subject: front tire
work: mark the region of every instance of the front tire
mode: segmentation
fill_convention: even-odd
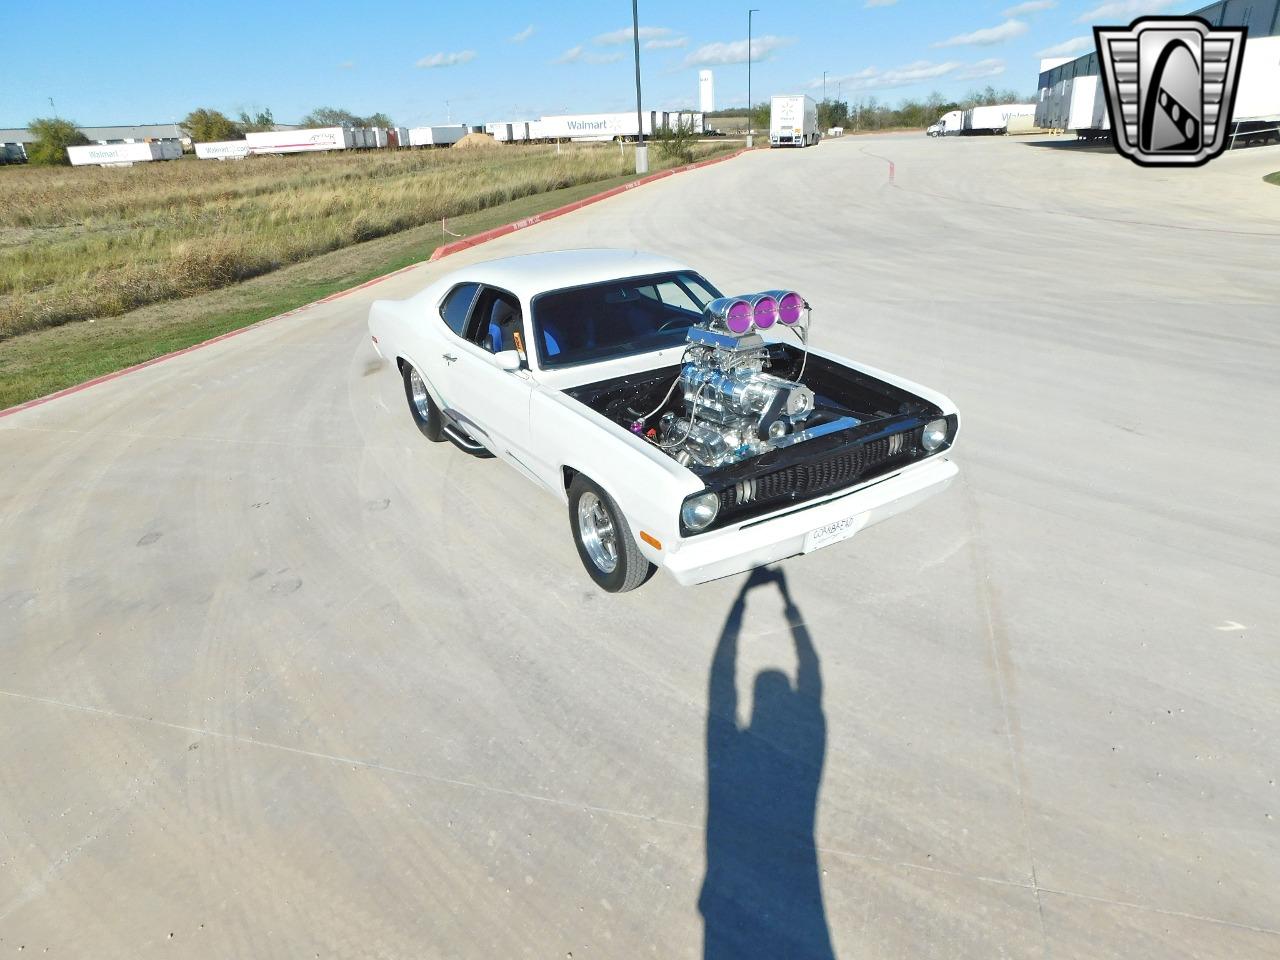
[[[423,378],[407,361],[402,368],[402,373],[406,397],[411,414],[420,432],[431,442],[440,442],[445,440],[443,415],[432,398]]]
[[[641,554],[626,520],[616,503],[598,484],[579,474],[572,480],[568,493],[569,516],[575,544],[584,567],[591,578],[601,589],[613,593],[627,592],[641,585],[653,572],[653,565]]]

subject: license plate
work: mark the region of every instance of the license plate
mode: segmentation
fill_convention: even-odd
[[[805,538],[803,549],[806,553],[847,539],[853,536],[861,526],[857,518],[850,517],[829,523],[808,532]]]

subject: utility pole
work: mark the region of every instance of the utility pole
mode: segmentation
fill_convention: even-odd
[[[823,102],[825,103],[827,99],[827,79],[828,71],[824,70],[823,73]]]
[[[640,67],[640,49],[638,35],[638,0],[632,0],[633,16],[633,41],[635,72],[636,96],[636,106],[638,133],[636,152],[636,174],[643,174],[648,172],[647,148],[644,139],[642,113],[641,80]]]
[[[753,109],[751,79],[751,71],[753,51],[752,36],[752,17],[755,12],[760,12],[758,8],[753,8],[748,10],[748,60],[748,123],[747,148],[753,147]]]
[[[444,102],[446,103],[447,115],[447,123],[451,124],[451,106],[450,101],[446,99]]]

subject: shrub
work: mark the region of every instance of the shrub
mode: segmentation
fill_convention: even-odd
[[[39,165],[66,165],[70,163],[66,149],[69,146],[89,144],[88,140],[73,122],[59,118],[37,118],[29,123],[28,128],[37,138],[36,142],[27,147],[28,162]]]
[[[666,128],[658,130],[652,138],[657,147],[659,155],[665,159],[682,163],[691,163],[694,155],[693,148],[696,138],[690,125],[679,124],[674,128]]]

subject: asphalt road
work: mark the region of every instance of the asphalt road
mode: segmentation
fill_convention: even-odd
[[[932,141],[915,136],[835,140],[802,152],[762,152],[660,182],[198,351],[0,420],[0,951],[52,957],[702,957],[705,909],[715,936],[784,934],[844,958],[1259,958],[1280,956],[1280,465],[1275,414],[1280,402],[1280,191],[1258,179],[1280,165],[1280,148],[1245,150],[1197,171],[1142,170],[1112,155],[1002,139]],[[795,286],[815,305],[815,342],[944,390],[962,409],[961,480],[945,494],[840,546],[783,564],[791,615],[778,584],[739,577],[686,590],[661,577],[621,598],[596,592],[580,568],[562,508],[503,465],[422,440],[409,419],[398,379],[368,349],[363,323],[371,299],[406,295],[469,260],[578,245],[634,246],[687,259],[727,291]],[[707,808],[707,692],[713,679],[751,735],[713,721],[712,760],[734,789]],[[768,668],[794,673],[803,660],[809,684],[794,694]],[[733,897],[761,904],[754,917],[734,916]]]

